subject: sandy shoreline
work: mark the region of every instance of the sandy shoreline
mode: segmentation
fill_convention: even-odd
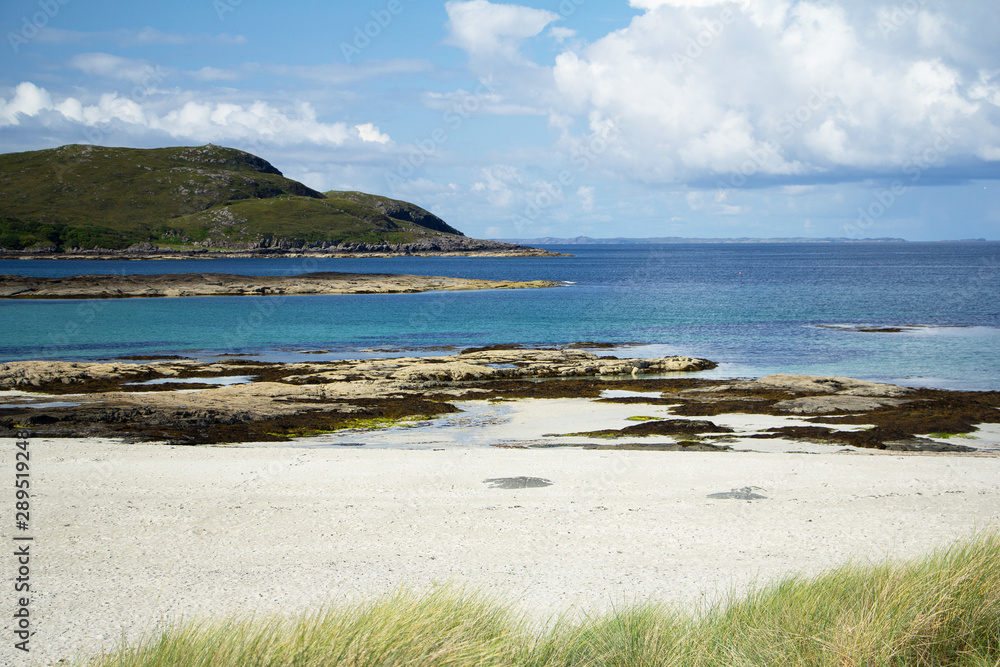
[[[689,604],[793,572],[814,573],[849,560],[916,556],[1000,521],[1000,456],[850,453],[651,452],[474,448],[414,450],[278,447],[180,447],[123,444],[107,439],[31,439],[33,485],[35,665],[113,646],[123,633],[132,638],[164,619],[247,610],[293,612],[386,593],[403,584],[420,588],[450,581],[509,596],[539,620],[570,608],[592,612],[646,598]],[[511,490],[494,488],[484,480],[523,476],[551,480],[550,486]],[[711,499],[709,495],[747,486],[767,498],[753,501]],[[10,643],[4,644],[0,661],[12,660]],[[5,576],[12,578],[13,557],[6,557]]]
[[[777,375],[753,380],[705,381],[689,373],[712,363],[684,357],[623,359],[576,350],[482,349],[441,357],[376,359],[279,365],[168,360],[146,364],[31,362],[3,364],[0,425],[30,433],[32,663],[3,643],[0,664],[46,664],[112,648],[172,620],[240,612],[301,613],[330,604],[370,600],[404,586],[421,590],[449,582],[505,598],[541,623],[561,613],[581,615],[648,599],[692,606],[794,573],[815,574],[846,562],[920,556],[979,530],[1000,527],[1000,431],[996,394],[918,390],[841,378]],[[189,420],[187,438],[155,442],[155,428],[177,429],[181,419]],[[3,566],[11,598],[18,564],[11,546]],[[14,504],[3,536],[14,546]],[[283,431],[263,443],[248,436],[277,428]],[[13,463],[16,442],[8,437],[0,443]],[[387,414],[386,428],[371,430],[370,423]],[[15,470],[7,465],[3,484],[13,484]],[[225,425],[211,440],[203,429]],[[530,478],[528,488],[507,481]]]

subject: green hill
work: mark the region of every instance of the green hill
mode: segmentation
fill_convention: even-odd
[[[243,151],[211,145],[197,147],[138,149],[72,145],[54,149],[0,155],[0,250],[45,253],[94,250],[225,250],[337,249],[396,251],[508,250],[517,246],[468,238],[433,214],[410,203],[358,192],[318,192],[287,177],[265,160]]]

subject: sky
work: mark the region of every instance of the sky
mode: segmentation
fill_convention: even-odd
[[[216,144],[247,150],[268,160],[286,175],[319,190],[359,190],[415,202],[474,238],[595,237],[829,237],[931,240],[1000,237],[1000,5],[994,0],[526,0],[513,4],[478,0],[361,0],[343,1],[175,0],[169,3],[114,0],[3,0],[0,6],[0,152],[28,151],[70,144],[140,147]]]

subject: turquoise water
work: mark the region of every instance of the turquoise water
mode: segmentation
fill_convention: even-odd
[[[408,273],[494,279],[547,279],[567,282],[556,289],[379,295],[52,301],[0,301],[0,360],[41,358],[88,359],[138,354],[187,354],[202,358],[225,353],[298,360],[397,354],[400,349],[426,354],[441,346],[467,347],[497,343],[562,344],[583,341],[641,344],[618,353],[636,356],[687,354],[721,362],[713,376],[755,376],[775,372],[845,375],[917,385],[1000,390],[1000,243],[893,243],[889,244],[720,244],[550,247],[576,256],[563,258],[455,258],[204,260],[178,261],[0,261],[0,273],[55,276],[88,273],[220,272],[269,275],[324,271]],[[925,325],[898,333],[867,333],[827,325]],[[330,350],[327,355],[301,355],[302,350]]]

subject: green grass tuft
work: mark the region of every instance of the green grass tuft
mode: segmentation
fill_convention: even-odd
[[[812,579],[794,577],[753,590],[744,596],[694,613],[649,602],[578,622],[560,619],[540,630],[507,605],[445,587],[424,595],[404,591],[371,604],[329,609],[292,619],[248,618],[176,625],[131,647],[83,663],[90,667],[244,666],[421,665],[463,666],[502,665],[539,667],[602,666],[824,666],[975,667],[1000,664],[1000,534],[983,534],[910,563],[890,562],[868,566],[849,564]]]

